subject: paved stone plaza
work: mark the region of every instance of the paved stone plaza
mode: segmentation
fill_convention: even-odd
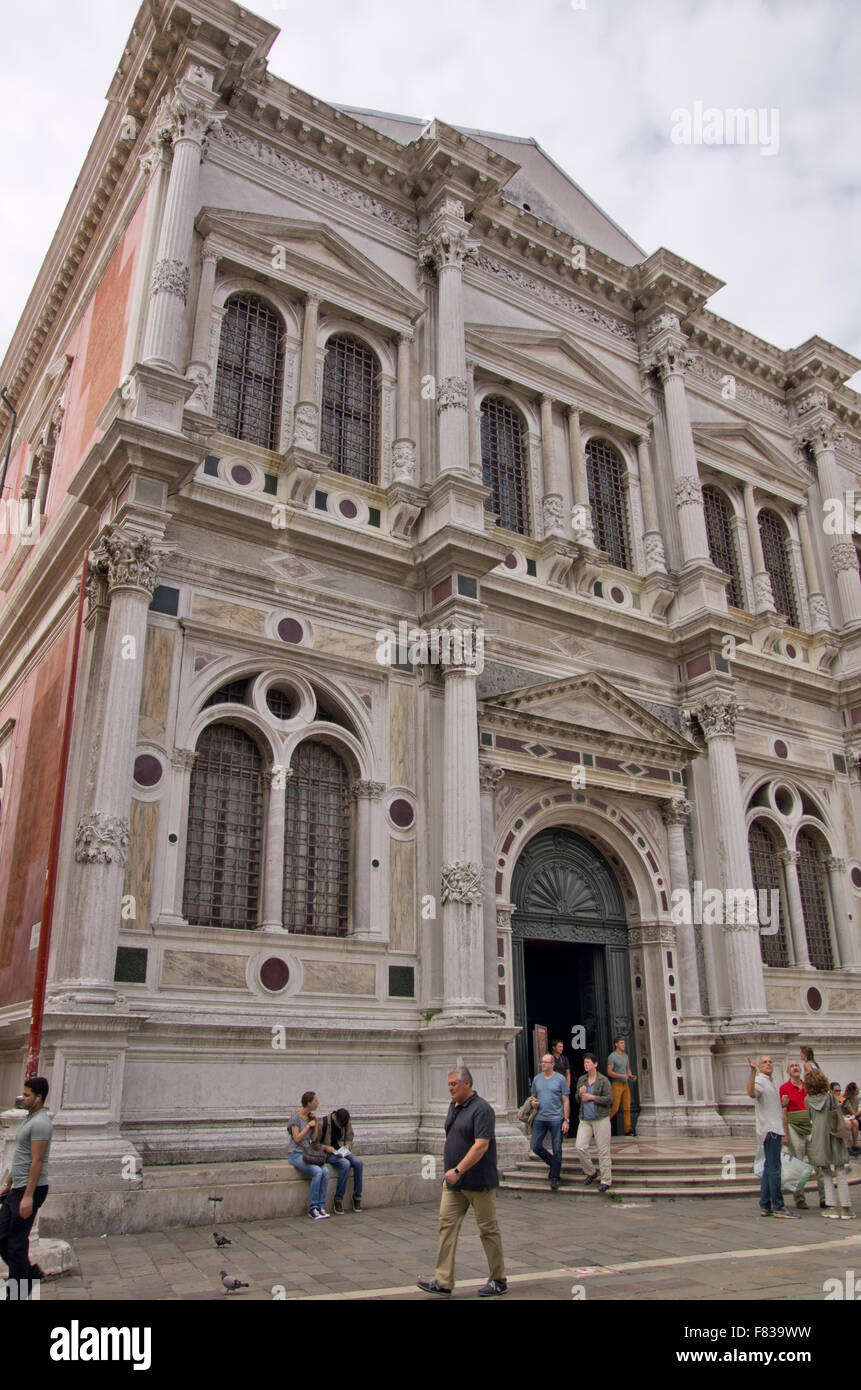
[[[790,1221],[761,1220],[754,1198],[626,1203],[615,1199],[579,1203],[561,1195],[500,1192],[499,1214],[513,1299],[590,1300],[824,1300],[823,1281],[861,1267],[861,1223],[824,1221],[816,1204]],[[436,1245],[436,1202],[399,1208],[378,1208],[331,1218],[325,1226],[302,1217],[221,1225],[217,1228],[234,1242],[225,1252],[215,1248],[210,1228],[179,1229],[123,1236],[89,1237],[72,1240],[79,1272],[43,1285],[42,1300],[160,1300],[385,1299],[433,1301],[414,1287],[417,1276],[433,1274]],[[462,1230],[458,1253],[456,1298],[474,1298],[487,1273],[474,1221],[469,1215]],[[249,1289],[225,1296],[218,1276],[221,1269],[249,1282]]]

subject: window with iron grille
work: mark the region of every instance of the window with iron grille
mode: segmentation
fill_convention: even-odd
[[[373,352],[360,341],[347,335],[337,335],[328,340],[323,377],[321,453],[330,458],[333,470],[354,478],[375,484],[379,481],[379,364]]]
[[[749,855],[754,888],[758,894],[763,891],[768,894],[767,903],[771,905],[771,891],[776,889],[779,893],[779,928],[776,934],[763,935],[760,931],[760,946],[763,963],[773,967],[785,967],[789,965],[780,871],[773,838],[762,821],[754,821],[751,825],[748,837]]]
[[[346,936],[348,917],[350,840],[349,773],[342,759],[328,745],[307,739],[298,745],[292,760],[292,775],[286,785],[285,847],[282,921],[285,928],[298,933],[338,936]]]
[[[796,848],[799,854],[797,869],[803,912],[805,933],[811,964],[818,969],[831,971],[834,967],[826,896],[825,869],[814,838],[807,830],[800,830],[796,840]]]
[[[731,578],[727,594],[728,603],[737,608],[744,608],[745,604],[732,519],[732,509],[722,492],[711,486],[703,486],[703,497],[710,557],[715,566]]]
[[[283,352],[281,320],[271,308],[256,296],[238,296],[228,300],[220,338],[214,405],[214,412],[223,433],[268,449],[277,449],[280,408]]]
[[[244,703],[248,687],[250,683],[250,678],[242,678],[237,680],[229,682],[212,693],[204,703],[203,708],[210,707],[220,703]]]
[[[606,441],[592,439],[586,446],[586,465],[589,499],[592,512],[594,538],[597,548],[608,551],[612,564],[627,570],[631,570],[627,506],[623,464],[617,452]]]
[[[759,512],[759,527],[765,563],[770,578],[777,611],[784,614],[795,628],[799,625],[798,613],[786,541],[786,533],[783,523],[775,513],[764,509]]]
[[[258,925],[263,807],[262,757],[255,743],[241,728],[220,722],[202,731],[191,778],[186,857],[183,913],[189,922],[198,925],[252,929]]]
[[[481,447],[483,482],[492,491],[485,504],[485,509],[499,517],[499,527],[524,535],[530,534],[530,521],[523,422],[519,412],[504,399],[497,397],[486,397],[481,403]]]

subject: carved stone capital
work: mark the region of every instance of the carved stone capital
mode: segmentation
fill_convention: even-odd
[[[437,407],[438,413],[448,408],[454,408],[466,410],[468,406],[469,394],[468,380],[464,377],[451,376],[442,379],[439,383],[437,398]]]
[[[826,869],[830,872],[835,872],[844,873],[847,867],[845,859],[830,855],[823,860]]]
[[[443,865],[441,879],[442,885],[441,900],[444,905],[448,901],[475,904],[480,904],[483,900],[483,873],[480,865],[458,861]]]
[[[448,214],[445,220],[436,220],[421,245],[419,253],[419,265],[434,267],[437,271],[449,268],[461,269],[468,256],[475,252],[478,244],[473,238],[468,224],[455,222],[453,214]],[[457,216],[462,216],[463,204],[457,203],[461,211]],[[448,206],[454,205],[453,199]]]
[[[734,696],[720,690],[705,698],[695,707],[694,711],[701,726],[707,742],[716,737],[725,736],[734,737],[736,721],[742,708]]]
[[[132,535],[115,526],[110,526],[102,536],[93,558],[93,568],[106,576],[108,587],[111,592],[118,587],[128,587],[141,589],[151,597],[156,586],[162,558],[155,552],[153,542],[149,537]]]
[[[26,500],[31,500],[35,497],[38,485],[38,473],[26,474],[21,482],[19,493],[21,499]]]
[[[682,376],[694,367],[697,357],[688,350],[687,340],[679,341],[669,339],[664,342],[653,346],[647,351],[642,360],[642,366],[647,370],[655,370],[663,381],[673,376]]]
[[[187,302],[190,274],[189,267],[179,260],[171,259],[163,259],[154,265],[151,278],[151,295],[164,291],[181,299],[184,306]]]
[[[514,910],[513,906],[501,907],[497,906],[496,913],[496,925],[498,931],[511,931],[511,921]]]
[[[832,452],[845,441],[845,433],[837,424],[831,415],[826,413],[820,413],[800,421],[797,437],[801,444],[809,444],[816,459],[824,452]],[[826,402],[825,396],[820,393],[811,393],[817,397],[816,403],[818,407],[820,396],[823,407]],[[797,412],[801,407],[800,401],[795,403]],[[804,400],[813,399],[805,396]]]
[[[504,769],[496,765],[479,760],[479,772],[480,788],[482,792],[493,792],[503,779],[505,774]]]
[[[689,818],[692,808],[691,802],[682,797],[676,797],[661,803],[660,809],[662,818],[666,826],[684,826]]]
[[[799,852],[789,849],[784,849],[777,852],[777,857],[784,866],[792,866],[797,864],[800,857]]]
[[[198,756],[197,750],[181,748],[175,748],[172,754],[171,759],[173,767],[180,771],[191,771]]]
[[[689,505],[702,505],[702,487],[699,479],[691,475],[685,475],[676,481],[674,487],[675,502],[677,507]]]
[[[354,800],[362,800],[380,801],[386,789],[385,783],[368,780],[357,780],[351,784],[350,791]]]
[[[675,945],[676,937],[675,926],[668,924],[631,925],[628,932],[628,941],[629,947],[652,945]]]
[[[268,787],[275,790],[283,790],[294,775],[294,768],[286,766],[275,766],[265,770],[263,774],[263,780]]]
[[[189,140],[198,144],[202,151],[206,134],[226,118],[226,111],[214,110],[213,100],[182,85],[162,101],[156,121],[156,133],[159,140],[175,144],[181,140]]]
[[[838,574],[844,571],[858,571],[859,566],[857,552],[854,544],[848,541],[841,541],[831,545],[831,562],[834,573]]]
[[[75,835],[75,858],[78,863],[100,864],[115,863],[124,866],[129,838],[129,823],[126,819],[109,817],[99,812],[83,815],[78,824]]]

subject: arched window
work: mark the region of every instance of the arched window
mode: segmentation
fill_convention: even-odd
[[[707,485],[702,488],[710,557],[715,566],[731,578],[726,600],[735,608],[745,607],[735,538],[732,522],[732,510],[724,494],[714,487]]]
[[[215,723],[202,731],[191,778],[187,840],[183,914],[191,924],[252,929],[258,925],[263,804],[262,756],[255,743],[242,729],[228,723]]]
[[[771,893],[776,889],[779,894],[778,932],[774,934],[760,934],[760,946],[763,963],[773,967],[786,967],[789,963],[781,886],[781,879],[773,836],[762,821],[754,821],[750,827],[748,838],[749,855],[754,888],[757,893],[757,903],[759,907],[761,893],[766,893],[769,917],[772,902]],[[775,924],[769,921],[769,928]]]
[[[523,422],[519,412],[501,397],[485,397],[481,405],[481,447],[483,482],[491,491],[484,508],[499,517],[499,526],[522,535],[529,535],[530,521]]]
[[[586,446],[586,467],[589,498],[592,514],[595,543],[598,548],[607,551],[613,564],[624,569],[631,569],[631,553],[622,461],[616,451],[605,440],[591,439]]]
[[[807,829],[801,829],[796,840],[796,849],[799,855],[797,870],[803,910],[804,926],[810,960],[815,969],[834,970],[834,963],[829,926],[823,863],[814,836]]]
[[[244,441],[269,449],[277,449],[282,377],[282,324],[278,315],[260,298],[250,295],[239,295],[228,300],[220,338],[215,393],[214,412],[222,432]]]
[[[766,568],[771,579],[772,590],[777,610],[785,615],[793,626],[798,627],[799,619],[786,542],[786,531],[783,523],[774,512],[764,509],[759,512],[759,527]]]
[[[349,775],[343,760],[327,745],[313,739],[299,743],[292,760],[292,775],[286,783],[286,806],[282,921],[285,928],[296,933],[343,936],[347,933],[349,886],[350,830]]]
[[[379,476],[379,364],[373,352],[357,339],[344,335],[330,337],[327,345],[323,377],[321,452],[331,459],[331,467],[344,475],[376,484]]]

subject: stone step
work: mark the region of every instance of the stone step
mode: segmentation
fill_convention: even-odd
[[[760,1189],[758,1182],[753,1186],[725,1183],[719,1186],[702,1187],[695,1190],[681,1190],[677,1187],[651,1188],[634,1186],[621,1188],[614,1180],[611,1190],[618,1196],[627,1199],[647,1199],[660,1198],[749,1196],[758,1198]],[[599,1192],[597,1183],[587,1188],[582,1185],[566,1184],[563,1180],[558,1192],[570,1197],[607,1196]],[[505,1179],[500,1185],[503,1190],[533,1192],[539,1189],[537,1184]]]

